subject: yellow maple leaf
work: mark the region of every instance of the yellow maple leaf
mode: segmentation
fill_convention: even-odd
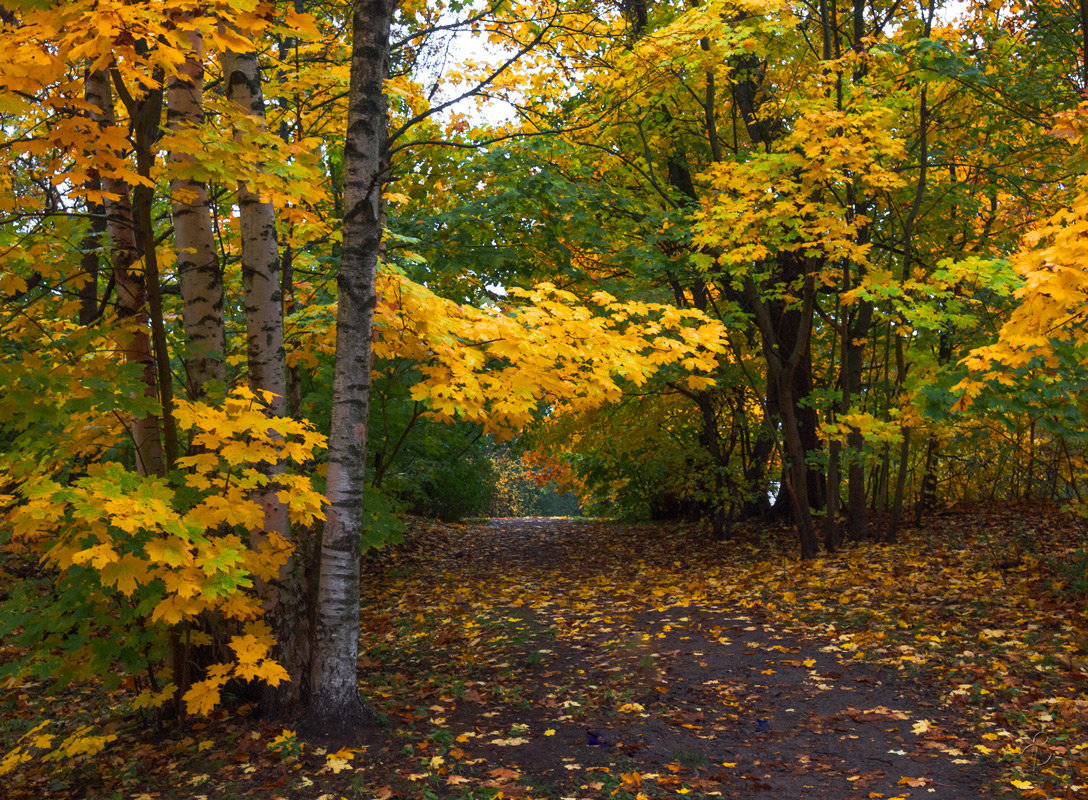
[[[233,636],[230,640],[229,645],[235,654],[239,664],[254,664],[267,656],[272,643],[271,638],[265,634],[261,633],[248,632],[244,634]]]
[[[191,565],[193,560],[192,554],[188,545],[184,540],[177,536],[167,536],[153,539],[145,545],[145,552],[150,560],[164,563],[171,567],[186,566]]]
[[[152,622],[162,621],[169,625],[175,624],[186,619],[192,619],[207,608],[207,603],[200,597],[186,598],[175,596],[169,596],[156,605],[151,614]]]
[[[211,712],[220,701],[220,690],[226,678],[216,677],[210,677],[193,684],[183,697],[188,713],[205,716]]]
[[[272,686],[277,686],[282,682],[290,681],[290,676],[284,668],[276,661],[272,659],[265,659],[258,667],[255,676],[258,679]]]
[[[119,557],[115,549],[109,543],[101,543],[85,549],[71,554],[71,562],[77,564],[85,564],[89,563],[96,569],[100,570],[107,565],[116,561]]]
[[[161,569],[158,576],[163,582],[168,593],[185,599],[199,596],[204,580],[203,572],[194,567],[185,567],[178,569]]]
[[[227,618],[245,621],[257,619],[261,615],[262,611],[259,600],[256,598],[241,594],[230,594],[220,600],[217,607],[220,612]]]
[[[124,555],[116,562],[104,565],[101,570],[101,579],[104,584],[114,586],[125,595],[131,595],[141,583],[147,583],[150,579],[148,573],[148,562],[133,555]]]

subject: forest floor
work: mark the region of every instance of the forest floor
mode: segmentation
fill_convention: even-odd
[[[118,738],[93,759],[24,764],[0,788],[8,797],[137,798],[141,800],[254,797],[296,800],[410,800],[508,798],[653,800],[666,797],[882,799],[1088,798],[1088,562],[1083,525],[1028,508],[991,513],[965,512],[939,516],[897,545],[859,544],[804,565],[798,561],[789,528],[740,528],[731,542],[716,543],[699,527],[672,524],[640,525],[549,519],[492,520],[454,525],[413,521],[403,543],[365,559],[360,670],[364,692],[384,721],[362,747],[335,751],[298,740],[288,725],[270,725],[227,709],[178,731],[150,734],[119,714],[122,699],[83,685],[49,696],[31,683],[0,688],[0,746],[46,717],[61,726],[88,722]]]

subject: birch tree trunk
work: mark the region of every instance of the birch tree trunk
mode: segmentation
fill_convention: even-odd
[[[262,202],[256,186],[242,180],[238,187],[242,255],[241,259],[247,331],[247,361],[250,387],[255,393],[270,392],[264,411],[271,416],[287,416],[287,383],[280,270],[275,213],[271,202]],[[292,678],[276,687],[267,687],[262,698],[265,713],[278,717],[294,711],[302,703],[309,663],[309,618],[303,593],[299,552],[306,549],[295,542],[295,556],[283,567],[277,580],[258,583],[256,588],[277,640],[275,657]],[[265,112],[256,52],[242,53],[224,52],[222,62],[227,97],[244,115],[264,121]],[[274,483],[261,499],[264,512],[264,532],[253,532],[254,539],[274,533],[293,541],[286,507],[278,500]],[[245,131],[240,126],[235,133],[236,142],[246,144]],[[273,481],[282,468],[273,466],[267,471]]]
[[[388,108],[382,85],[388,71],[389,31],[394,4],[388,0],[358,0],[353,10],[353,39],[345,165],[345,208],[342,258],[338,283],[338,306],[332,416],[327,475],[326,520],[320,551],[320,569],[309,708],[305,730],[332,739],[345,739],[374,719],[359,697],[357,674],[361,524],[371,376],[371,345],[377,263],[383,230],[382,187],[388,164]]]
[[[202,397],[209,381],[223,385],[226,381],[222,277],[215,246],[208,192],[204,183],[178,174],[170,182],[171,205],[180,289],[183,303],[182,316],[189,347],[184,357],[188,395],[193,399]],[[203,41],[200,31],[190,31],[187,35],[192,52],[167,85],[167,124],[171,131],[201,127],[204,122],[203,99]],[[182,170],[196,161],[192,152],[174,150],[168,157],[173,168]]]
[[[238,202],[241,228],[242,270],[247,329],[247,361],[250,385],[255,391],[266,390],[276,394],[268,403],[269,415],[286,416],[286,372],[283,327],[282,297],[280,286],[280,266],[274,209],[271,202],[262,202],[255,185],[242,180],[238,187]],[[265,114],[260,74],[255,53],[239,53],[225,52],[222,59],[228,99],[244,114],[263,120]],[[245,144],[245,133],[240,128],[234,136],[239,143]]]
[[[139,267],[139,252],[136,240],[129,185],[108,172],[101,175],[102,190],[108,194],[105,201],[106,223],[112,267],[112,276],[116,287],[118,316],[133,326],[131,336],[122,345],[127,362],[140,364],[146,396],[158,402],[156,365],[148,332],[148,317],[144,279]],[[145,475],[164,474],[164,464],[159,418],[154,413],[132,419],[131,434],[134,444],[137,472]],[[96,110],[93,116],[98,125],[112,127],[116,122],[111,85],[107,71],[88,72],[85,88],[86,97]]]

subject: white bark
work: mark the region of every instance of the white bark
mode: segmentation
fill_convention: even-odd
[[[185,360],[188,394],[193,398],[204,396],[204,385],[212,381],[223,385],[226,381],[222,280],[215,245],[207,188],[203,182],[184,177],[175,177],[171,180],[172,212],[180,289],[183,303],[183,325],[190,345]],[[204,124],[203,95],[203,41],[200,31],[189,31],[187,35],[192,50],[177,74],[169,81],[167,89],[167,118],[170,129],[198,128]],[[195,153],[176,150],[169,155],[170,164],[182,168],[196,162]]]
[[[371,346],[377,264],[383,230],[381,190],[387,171],[388,109],[382,86],[388,71],[389,28],[394,4],[388,0],[358,0],[353,9],[353,41],[347,135],[345,153],[345,210],[342,257],[338,282],[338,305],[332,415],[326,497],[326,520],[320,552],[320,573],[307,730],[333,738],[350,738],[352,732],[374,721],[359,697],[357,672],[361,527],[371,372]]]
[[[238,187],[242,255],[241,260],[247,330],[247,361],[250,387],[257,393],[268,391],[274,395],[267,404],[266,413],[273,416],[287,416],[287,376],[284,342],[280,265],[274,208],[271,202],[261,200],[255,184],[242,179]],[[274,715],[288,714],[300,703],[308,666],[308,616],[304,607],[296,556],[285,565],[276,581],[260,582],[257,587],[267,617],[277,637],[276,658],[289,674],[291,681],[265,693],[264,700],[268,712]],[[260,74],[256,53],[223,53],[222,64],[228,99],[238,106],[240,112],[263,121],[265,117]],[[260,498],[264,513],[264,533],[276,533],[292,541],[287,507],[276,498],[277,490],[274,486]],[[239,127],[234,135],[237,142],[245,144],[245,131]],[[283,467],[273,466],[267,472],[273,480]],[[259,541],[263,532],[253,532],[254,543]]]
[[[242,269],[247,327],[247,358],[250,386],[255,390],[268,390],[276,394],[269,406],[268,413],[278,416],[286,416],[286,372],[283,330],[283,315],[280,282],[280,266],[274,209],[271,202],[261,200],[254,184],[243,180],[238,185],[238,201],[241,231]],[[223,54],[222,62],[228,97],[242,113],[264,119],[264,110],[260,74],[255,53],[228,53]],[[236,140],[244,144],[244,134],[240,129],[236,134]]]

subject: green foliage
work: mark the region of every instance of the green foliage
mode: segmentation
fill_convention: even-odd
[[[448,521],[482,513],[488,506],[493,490],[490,466],[481,453],[470,453],[455,461],[423,460],[412,462],[411,469],[414,474],[413,485],[402,490],[400,498],[403,507],[407,509],[418,509],[417,513]]]
[[[579,516],[582,512],[577,496],[571,492],[560,491],[548,485],[540,491],[534,504],[534,516],[555,517],[572,517]]]
[[[378,489],[369,485],[364,488],[363,513],[364,525],[362,533],[363,552],[389,544],[396,544],[402,541],[405,524],[395,513],[393,502]]]
[[[457,458],[450,458],[450,441],[439,437],[421,441],[419,447],[408,450],[400,459],[396,470],[388,474],[382,487],[397,508],[404,512],[450,521],[483,513],[488,506],[493,488],[490,466],[481,452],[472,450]]]
[[[72,568],[62,577],[53,570],[43,570],[40,577],[26,580],[16,585],[0,607],[0,638],[20,648],[26,655],[0,665],[0,679],[26,678],[48,682],[53,690],[62,689],[73,681],[101,678],[107,688],[116,688],[125,674],[141,675],[160,663],[165,653],[165,641],[160,630],[145,623],[155,601],[128,602],[121,598],[103,597],[97,569],[88,566]]]
[[[1055,584],[1055,588],[1064,593],[1079,597],[1088,596],[1088,552],[1083,547],[1064,553],[1061,558],[1051,560],[1051,565],[1057,574],[1058,580]]]

